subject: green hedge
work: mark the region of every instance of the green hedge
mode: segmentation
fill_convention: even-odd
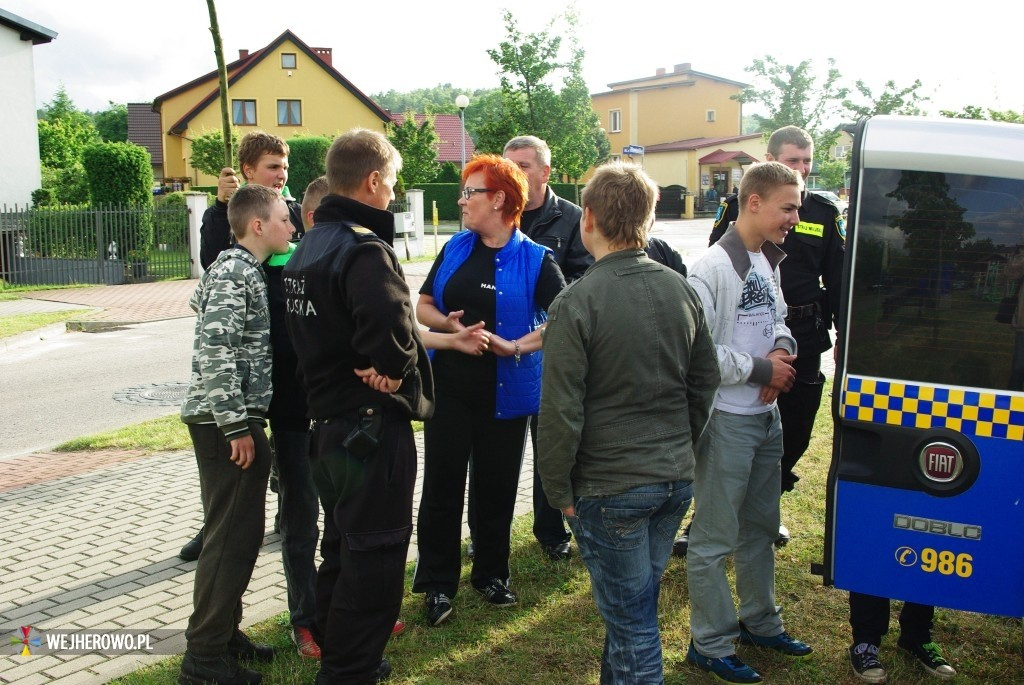
[[[84,148],[82,162],[88,178],[91,201],[94,207],[115,207],[151,209],[153,205],[153,176],[149,153],[145,148],[129,143],[94,143]],[[124,234],[125,244],[121,245],[120,254],[136,261],[146,261],[153,243],[153,232],[152,211],[126,216],[128,226],[123,225],[120,220],[112,222],[110,229]]]
[[[308,184],[325,173],[325,164],[326,154],[333,140],[330,136],[298,136],[288,139],[289,153],[288,157],[289,167],[288,187],[291,195],[300,202]]]
[[[97,248],[95,218],[88,205],[58,205],[33,209],[28,214],[28,235],[24,248],[27,257],[73,259],[94,259],[97,255]]]

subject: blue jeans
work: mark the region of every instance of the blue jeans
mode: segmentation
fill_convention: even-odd
[[[639,684],[647,685],[664,683],[662,652],[657,612],[661,578],[670,555],[675,536],[692,499],[692,484],[686,480],[640,486],[619,494],[603,497],[580,497],[575,502],[575,516],[567,518],[591,577],[594,600],[606,626],[600,681],[602,685]]]
[[[727,577],[726,562],[729,555],[734,559],[736,594],[739,598],[739,618],[754,635],[775,636],[784,630],[774,594],[775,555],[773,544],[778,535],[781,473],[780,463],[783,451],[782,427],[778,409],[773,407],[768,411],[753,415],[741,415],[714,409],[704,433],[696,444],[695,494],[700,506],[696,508],[690,532],[686,563],[691,607],[691,635],[696,651],[709,658],[722,658],[735,653],[734,641],[739,635],[736,607]]]
[[[307,449],[307,432],[278,430],[273,433],[279,483],[280,513],[280,529],[282,540],[282,555],[291,625],[311,628],[314,620],[316,571],[315,556],[319,536],[318,521],[320,508]]]

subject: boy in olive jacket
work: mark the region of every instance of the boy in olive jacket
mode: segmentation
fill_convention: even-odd
[[[678,273],[648,258],[643,250],[654,215],[657,187],[638,166],[614,163],[600,167],[583,192],[582,240],[597,261],[553,300],[544,337],[544,362],[537,465],[549,503],[565,514],[592,579],[593,596],[607,628],[601,671],[601,683],[663,683],[662,653],[657,614],[660,580],[669,557],[675,532],[691,501],[695,463],[693,445],[705,427],[720,378],[714,349],[699,297]]]

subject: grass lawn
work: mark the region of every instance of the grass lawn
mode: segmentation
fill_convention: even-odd
[[[409,624],[405,634],[392,640],[386,653],[394,669],[390,684],[463,684],[502,685],[598,683],[604,629],[590,595],[589,576],[577,555],[567,562],[551,563],[542,557],[530,533],[532,515],[517,518],[513,530],[512,585],[521,600],[516,608],[496,609],[484,604],[468,586],[469,565],[463,567],[463,583],[454,602],[455,613],[442,627],[428,628],[422,619],[422,596],[407,593],[401,616]],[[783,497],[783,516],[793,535],[793,541],[777,553],[776,593],[788,631],[813,645],[815,653],[804,661],[794,661],[755,648],[740,647],[739,654],[774,684],[855,683],[846,654],[850,638],[846,593],[822,586],[820,578],[809,574],[810,565],[822,559],[825,484],[830,456],[832,431],[827,392],[810,449],[798,468],[802,479],[796,492]],[[1021,682],[1021,621],[939,609],[933,636],[960,673],[957,682]],[[660,612],[667,684],[710,682],[711,678],[684,662],[689,635],[689,610],[685,560],[672,558],[662,582]],[[299,658],[289,644],[286,613],[253,627],[250,634],[281,649],[275,663],[260,667],[266,683],[312,683],[317,663]],[[898,630],[893,613],[892,632],[883,642],[881,657],[893,683],[937,683],[895,648]],[[114,681],[121,684],[150,685],[176,683],[180,656]],[[410,588],[413,565],[406,570]]]
[[[56,446],[53,451],[62,452],[87,451],[107,449],[122,449],[164,451],[192,449],[192,445],[186,427],[176,413],[168,416],[150,420],[112,431],[74,439]]]
[[[9,337],[39,328],[72,319],[88,309],[72,309],[52,312],[18,314],[0,317],[0,339]]]

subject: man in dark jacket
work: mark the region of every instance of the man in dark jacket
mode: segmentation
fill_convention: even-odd
[[[583,245],[580,234],[581,207],[557,196],[548,185],[551,169],[551,152],[546,142],[535,136],[519,136],[506,143],[503,156],[519,165],[529,180],[529,193],[526,207],[522,216],[520,229],[535,242],[550,248],[566,282],[570,283],[580,277],[594,261]],[[545,553],[552,560],[567,559],[570,554],[569,542],[571,535],[565,528],[561,511],[550,506],[545,496],[539,475],[535,465],[533,490],[534,508],[534,534]],[[537,417],[532,417],[530,427],[535,458],[537,453]]]
[[[402,157],[381,133],[357,128],[336,138],[326,158],[328,192],[314,213],[314,228],[298,246],[283,271],[287,327],[297,356],[300,381],[305,389],[313,428],[309,439],[313,476],[325,514],[321,565],[318,571],[314,634],[323,654],[316,682],[321,685],[359,685],[385,679],[392,668],[381,655],[398,617],[403,595],[405,562],[412,529],[412,507],[416,468],[416,452],[410,420],[427,418],[433,411],[433,381],[402,270],[390,243],[394,233],[394,216],[387,211]]]

